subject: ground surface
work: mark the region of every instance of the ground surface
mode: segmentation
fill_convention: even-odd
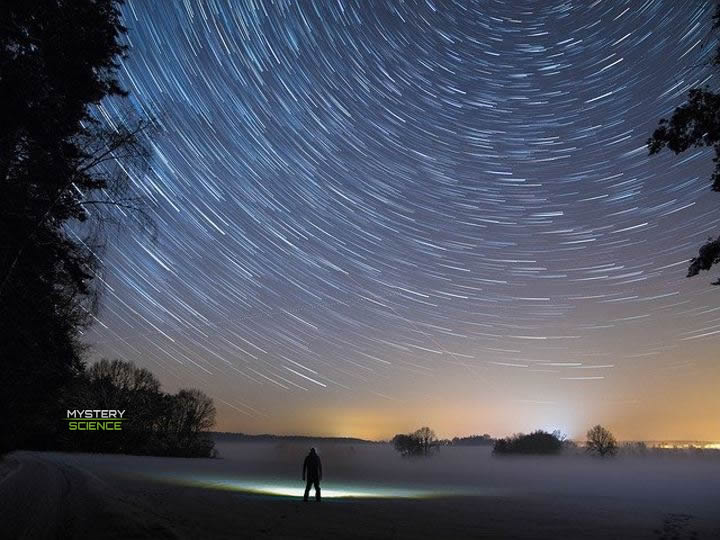
[[[522,472],[522,466],[502,464],[496,478],[489,478],[489,485],[510,484],[513,490],[489,490],[477,495],[446,496],[457,479],[442,469],[442,461],[425,475],[430,483],[438,486],[437,475],[448,480],[437,498],[326,498],[322,503],[303,503],[300,497],[254,494],[237,489],[233,483],[218,483],[216,479],[225,476],[242,482],[268,476],[263,464],[273,461],[273,452],[266,453],[264,461],[248,454],[246,467],[255,473],[243,472],[242,456],[215,460],[190,460],[143,457],[21,452],[11,454],[0,465],[0,512],[3,538],[334,538],[500,538],[533,539],[543,538],[720,539],[720,501],[712,490],[695,500],[636,496],[625,491],[611,496],[602,489],[583,489],[583,495],[565,486],[562,476],[550,492],[542,493],[535,489],[520,490],[508,471]],[[288,481],[281,466],[272,486]],[[340,466],[335,473],[351,477],[349,469]],[[301,496],[303,485],[297,477],[292,482]],[[532,489],[532,482],[521,482]]]

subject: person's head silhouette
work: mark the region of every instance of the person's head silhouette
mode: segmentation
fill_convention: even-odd
[[[316,453],[316,451],[314,447],[312,448],[311,448],[309,453],[311,454],[309,455],[315,455]]]

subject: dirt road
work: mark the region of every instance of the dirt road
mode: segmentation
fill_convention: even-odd
[[[8,539],[123,538],[175,538],[176,536],[162,518],[153,514],[149,508],[134,503],[119,489],[91,472],[74,465],[52,454],[20,452],[8,456],[2,466],[4,473],[0,472],[0,500],[1,536]]]

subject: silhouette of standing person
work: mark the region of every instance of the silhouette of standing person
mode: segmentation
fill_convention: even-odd
[[[314,448],[311,448],[309,453],[305,458],[303,468],[302,479],[307,480],[304,495],[304,501],[308,501],[309,492],[312,485],[314,485],[316,502],[321,500],[320,482],[322,479],[322,466],[321,461]]]

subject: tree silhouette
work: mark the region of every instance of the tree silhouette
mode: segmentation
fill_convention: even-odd
[[[586,434],[587,438],[586,449],[589,453],[593,453],[602,457],[616,455],[618,447],[616,440],[610,431],[600,425],[595,425]]]
[[[435,432],[431,429],[428,426],[422,427],[415,431],[413,435],[418,442],[422,451],[423,455],[427,456],[430,451],[436,447],[437,439]]]
[[[173,395],[162,392],[157,378],[147,369],[138,367],[131,362],[104,359],[90,366],[77,380],[63,401],[67,409],[120,409],[126,412],[121,430],[108,435],[103,432],[64,432],[60,440],[60,447],[67,450],[136,454],[166,455],[190,457],[207,457],[212,455],[214,444],[207,432],[214,426],[216,411],[212,400],[198,389],[182,389]]]
[[[714,160],[715,168],[711,176],[712,190],[720,192],[720,95],[707,87],[690,89],[688,96],[688,102],[675,109],[670,119],[662,119],[647,143],[650,155],[656,154],[666,147],[677,155],[691,148],[712,146],[715,154]],[[688,269],[688,277],[696,276],[700,271],[708,271],[712,266],[720,263],[720,237],[709,239],[699,250],[698,255],[692,259]],[[713,31],[720,29],[720,2],[717,2],[714,17]],[[711,64],[720,67],[720,46],[719,44]],[[712,284],[720,286],[720,278]]]
[[[395,450],[404,457],[418,455],[419,451],[419,447],[416,440],[409,434],[396,434],[391,441]]]
[[[393,437],[392,442],[395,449],[404,457],[417,456],[429,456],[433,451],[438,450],[438,441],[435,432],[428,427],[421,427],[414,432],[409,434],[398,434]]]
[[[119,6],[123,0],[6,0],[0,6],[0,242],[0,346],[5,387],[0,394],[0,408],[9,413],[0,415],[0,451],[24,445],[45,447],[52,439],[53,426],[62,409],[58,406],[62,390],[81,372],[83,348],[78,333],[91,322],[97,308],[99,290],[93,278],[98,269],[103,225],[113,218],[112,208],[141,209],[138,199],[131,195],[129,176],[147,167],[149,156],[141,135],[150,125],[146,120],[110,125],[98,119],[95,106],[108,97],[123,98],[126,94],[116,79],[119,60],[126,54]]]
[[[182,389],[176,395],[172,396],[166,413],[169,417],[169,425],[168,436],[174,445],[174,454],[188,456],[200,456],[207,455],[214,446],[214,442],[206,437],[206,432],[214,426],[215,422],[216,410],[211,399],[198,389]]]
[[[562,451],[565,441],[565,436],[559,431],[555,431],[551,433],[542,430],[538,430],[528,434],[516,434],[510,437],[497,439],[493,448],[493,453],[498,455],[509,454],[558,454]]]

